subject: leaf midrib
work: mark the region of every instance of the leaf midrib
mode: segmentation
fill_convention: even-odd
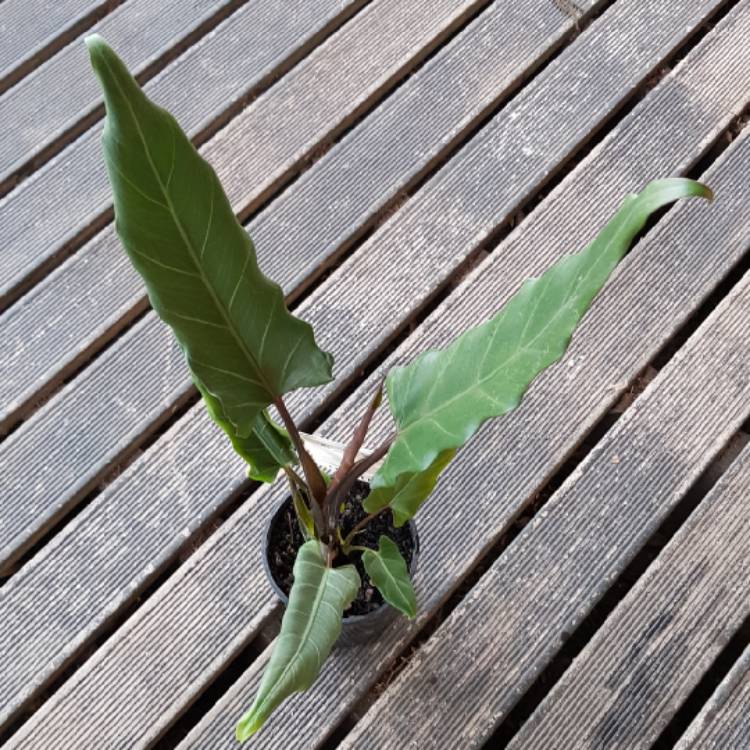
[[[373,551],[374,558],[376,563],[378,562],[378,558],[380,558],[379,562],[389,579],[395,587],[397,593],[403,604],[405,609],[408,609],[408,598],[404,593],[400,581],[392,574],[388,564],[389,561],[395,565],[397,565],[398,561],[386,557],[384,551],[377,554]]]
[[[310,610],[310,614],[299,644],[295,651],[293,656],[289,659],[275,683],[258,707],[259,712],[276,692],[286,676],[292,665],[299,657],[312,629],[317,612],[323,602],[324,596],[327,586],[328,575],[333,570],[324,566],[320,566],[315,562],[315,567],[321,567],[324,571],[319,580],[318,588],[313,605]],[[307,562],[308,566],[314,563]]]
[[[113,81],[130,112],[148,161],[168,206],[169,213],[195,265],[204,284],[225,322],[225,326],[240,347],[244,354],[253,364],[261,380],[263,385],[271,396],[272,402],[276,397],[275,391],[267,381],[261,367],[244,342],[229,323],[231,319],[207,278],[200,263],[198,263],[194,248],[177,215],[172,201],[168,191],[162,180],[151,155],[148,144],[132,105],[122,88],[120,83],[105,57],[102,57],[103,61],[109,72]],[[212,181],[212,191],[216,189],[215,181]],[[177,140],[173,130],[173,140]]]
[[[535,335],[527,344],[517,348],[510,357],[505,360],[488,374],[478,380],[468,388],[430,411],[421,415],[401,432],[400,437],[407,435],[409,431],[423,421],[434,421],[435,415],[447,408],[471,391],[479,390],[483,395],[487,395],[482,387],[486,382],[494,378],[501,369],[506,368],[520,355],[533,349],[532,344],[559,318],[561,311],[567,309],[572,290],[568,290],[563,304],[558,307],[554,315]],[[607,244],[594,263],[590,266],[586,276],[588,278],[611,246],[614,240],[614,236]],[[571,289],[577,289],[581,282],[580,277]],[[631,213],[632,208],[638,201],[634,199],[628,208]]]

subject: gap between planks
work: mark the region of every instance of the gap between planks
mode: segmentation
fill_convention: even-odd
[[[19,419],[32,413],[40,399],[44,399],[82,369],[90,359],[140,316],[147,304],[141,282],[125,258],[111,227],[92,240],[55,272],[5,313],[0,323],[16,351],[13,361],[6,360],[0,368],[3,384],[0,399],[0,431],[9,432]],[[340,138],[365,117],[368,111],[354,112],[344,107],[338,118],[312,135],[293,122],[295,132],[299,131],[297,142],[277,144],[278,163],[268,159],[251,170],[260,186],[258,190],[240,195],[239,190],[247,191],[246,185],[235,179],[233,201],[239,213],[247,213],[248,205],[258,203],[266,193],[274,194],[299,177],[299,171],[312,167],[303,155],[312,152],[321,157],[334,136]],[[235,161],[245,139],[242,133],[235,133],[232,139],[225,138],[213,159],[217,166]],[[303,286],[323,270],[324,257],[310,258],[303,264],[311,274],[308,278],[298,275],[292,283]],[[317,248],[332,246],[331,259],[353,238],[318,237]],[[73,310],[61,316],[61,301],[80,289],[83,293]],[[509,95],[514,86],[523,85],[523,73],[517,81],[504,81],[496,96]],[[320,96],[325,96],[326,81],[314,75],[305,87],[314,91],[321,87]],[[426,57],[409,66],[410,76],[441,49],[436,47]],[[92,289],[88,289],[87,280],[99,268],[101,281]],[[282,92],[286,82],[282,81],[272,95],[284,100]],[[36,373],[33,380],[18,375],[29,368]],[[461,23],[468,23],[478,11],[475,7]],[[364,103],[372,109],[379,101],[371,97]],[[538,61],[530,61],[528,74],[544,57],[543,53]],[[455,140],[460,139],[463,124],[459,120]],[[342,207],[349,213],[356,209],[349,203]],[[331,188],[341,193],[340,183],[334,183]],[[299,291],[287,285],[291,297]],[[365,70],[362,88],[366,87],[368,74]],[[31,340],[26,336],[28,329],[35,332]],[[337,216],[332,222],[340,227],[341,219]],[[301,244],[311,245],[309,234]],[[319,216],[316,227],[325,229]],[[261,251],[261,266],[268,260]],[[425,154],[425,160],[432,163],[431,154]],[[551,39],[550,52],[557,40]],[[288,263],[282,272],[288,276]],[[226,176],[219,167],[220,177]],[[257,104],[262,108],[268,101]]]
[[[264,732],[256,739],[256,744],[266,747],[278,746],[282,743],[286,746],[298,746],[296,742],[308,740],[306,747],[316,746],[321,741],[320,733],[315,737],[299,738],[291,733],[292,726],[303,724],[307,727],[313,727],[326,716],[328,721],[339,713],[341,702],[348,699],[347,693],[353,689],[352,682],[345,677],[356,664],[357,683],[368,682],[394,654],[393,641],[408,642],[409,632],[416,629],[402,624],[391,629],[396,632],[396,638],[391,632],[378,649],[362,649],[350,656],[350,652],[339,652],[334,658],[336,664],[325,673],[322,686],[313,688],[313,693],[291,699],[280,712],[280,719],[272,718]],[[426,510],[433,522],[425,531],[425,523],[420,524],[420,536],[438,534],[445,559],[440,562],[442,566],[451,570],[451,575],[458,575],[456,555],[460,550],[450,551],[451,544],[450,539],[454,537],[458,527],[469,523],[456,504],[459,500],[451,500],[452,494],[462,492],[472,497],[479,496],[478,484],[485,482],[486,473],[481,470],[481,455],[474,457],[469,466],[464,466],[461,477],[446,478],[434,502],[442,502],[450,507],[443,507],[443,515],[431,511],[432,504]],[[234,686],[226,698],[210,715],[202,728],[188,738],[184,747],[197,746],[210,748],[227,746],[225,731],[230,728],[229,738],[231,742],[231,724],[240,705],[246,705],[263,668],[263,662],[254,665],[238,686]],[[725,419],[732,409],[738,410],[745,407],[746,395],[740,391],[733,400],[731,408],[725,414],[719,406],[713,416],[709,431],[697,431],[701,445],[694,451],[701,460],[707,460],[722,442],[725,429]],[[413,696],[409,696],[409,701],[399,702],[397,711],[391,704],[377,706],[370,718],[370,723],[379,721],[387,733],[389,726],[399,733],[399,746],[409,746],[409,734],[413,727],[394,726],[412,704]],[[432,715],[432,711],[439,711],[441,717],[459,709],[450,702],[445,702],[442,695],[437,695],[432,681],[429,686],[419,685],[425,700],[431,705],[430,710],[421,705],[421,718],[415,721],[413,717],[402,721],[421,727],[423,718]],[[433,593],[432,588],[440,589],[445,586],[440,577],[449,574],[447,570],[430,571],[421,575],[429,577],[431,608],[439,601],[439,594]],[[373,736],[367,745],[369,726],[366,731],[356,734],[351,746],[363,746],[386,747],[391,745],[381,736]],[[443,721],[439,721],[442,728],[433,737],[440,737],[441,746],[469,747],[466,736],[458,739],[449,735]],[[497,500],[482,499],[482,506],[487,510],[482,516],[486,519],[491,507],[495,517],[499,511]],[[617,423],[614,433],[627,431],[636,419],[633,415]],[[544,523],[549,512],[546,508],[543,517],[531,522],[522,534],[535,533],[530,531]],[[505,445],[513,439],[518,440],[520,435],[517,430],[493,450],[489,448],[490,452],[500,454]],[[422,668],[410,670],[410,677],[413,682],[415,670],[426,679],[436,668],[431,664],[431,672]],[[611,433],[594,453],[601,456],[611,444]],[[457,648],[471,643],[471,638],[463,636],[454,640]],[[560,393],[560,377],[545,390]],[[413,746],[432,746],[428,737],[422,736]],[[678,357],[668,370],[680,370],[682,358]],[[510,487],[501,495],[510,498],[518,495]],[[465,711],[471,711],[477,701],[468,700],[465,704]],[[606,465],[613,466],[610,453],[600,460]],[[578,471],[567,484],[574,484],[581,475]],[[683,378],[692,371],[684,366],[681,374]],[[507,462],[517,467],[518,463],[512,455]],[[524,563],[523,570],[535,570],[533,566]],[[389,716],[389,722],[383,722],[376,717]],[[292,716],[297,716],[296,725],[289,722]],[[477,658],[484,663],[488,663],[480,654]],[[421,588],[424,593],[426,585],[423,579]],[[734,350],[735,361],[738,355],[739,348]],[[513,469],[509,464],[507,473],[512,474]],[[444,528],[437,529],[438,519]],[[576,506],[574,502],[569,502],[566,507]],[[657,381],[653,382],[651,390],[655,390]],[[482,526],[482,520],[471,523]],[[501,430],[492,430],[496,437]],[[514,576],[507,576],[508,580],[515,580]],[[455,724],[460,727],[462,723],[460,719]],[[510,612],[516,611],[512,608],[505,608]],[[640,401],[635,401],[641,409]],[[618,450],[622,457],[626,455]]]
[[[97,293],[101,287],[111,283],[112,274],[122,274],[124,278],[133,272],[119,256],[122,252],[112,230],[104,237],[100,236],[74,257],[76,277],[72,278],[65,265],[1,315],[0,323],[9,346],[14,350],[13,361],[4,360],[0,368],[0,379],[7,387],[0,399],[0,433],[9,432],[15,420],[27,409],[35,410],[70,379],[86,360],[87,352],[109,344],[139,319],[147,308],[147,299],[142,295],[125,305],[121,296]],[[265,10],[260,4],[243,7],[145,88],[160,101],[169,100],[169,93],[187,90],[178,84],[192,78],[209,87],[210,96],[186,97],[183,103],[174,102],[180,120],[187,120],[196,143],[213,134],[350,18],[363,2],[349,2],[343,10],[338,2],[328,1],[317,5],[313,14],[295,13],[286,18],[276,16],[268,20],[273,23],[286,23],[286,38],[276,33],[266,47],[255,45],[251,54],[242,55],[241,63],[232,67],[236,88],[208,75],[225,68],[226,56],[239,51],[245,28],[261,34]],[[100,173],[103,167],[98,147],[98,133],[91,132],[89,159]],[[90,338],[82,343],[81,307],[101,310],[85,329]],[[86,160],[74,159],[58,166],[60,179],[79,168],[85,172]],[[27,368],[41,378],[41,387],[28,390],[29,379],[17,376]],[[101,246],[106,236],[110,240],[109,257],[103,263]],[[110,305],[115,309],[115,325],[103,312]],[[225,108],[217,114],[206,110],[219,103]],[[48,379],[41,373],[55,371],[56,377]]]
[[[736,747],[741,748],[750,746],[750,712],[746,709],[750,703],[750,645],[746,645],[745,650],[726,675],[724,679],[683,734],[677,743],[676,750],[725,750]]]
[[[403,747],[432,747],[437,736],[444,745],[469,748],[480,746],[534,678],[672,508],[679,502],[709,461],[747,417],[747,383],[741,376],[741,352],[749,339],[746,317],[750,296],[750,274],[746,276],[570,478],[422,648],[341,746],[345,748],[384,747],[397,735]],[[721,378],[706,363],[722,361]],[[447,713],[454,719],[448,728],[442,719]],[[386,723],[377,720],[382,714],[393,718]],[[713,392],[722,392],[724,399],[713,398]]]
[[[143,423],[152,420],[157,423],[165,414],[165,406],[171,406],[176,395],[178,400],[184,399],[190,387],[181,360],[175,359],[176,349],[167,343],[166,331],[156,324],[156,316],[150,315],[122,341],[122,345],[109,352],[107,357],[97,361],[96,366],[87,370],[82,380],[90,385],[92,377],[98,377],[97,372],[109,372],[101,368],[115,368],[115,372],[123,372],[120,362],[123,357],[132,362],[144,355],[152,373],[138,371],[136,377],[144,381],[138,385],[131,379],[118,390],[120,399],[127,399],[130,404],[136,399],[140,405],[136,411],[128,406],[126,418],[136,420],[130,433],[132,437],[124,438],[115,446],[117,461],[134,448],[133,439],[143,439]],[[24,441],[28,430],[33,430],[42,421],[51,420],[60,426],[62,417],[57,406],[59,402],[80,402],[84,393],[80,382],[68,384],[58,398],[48,403],[37,415],[37,419],[28,423],[3,444],[6,460],[10,460],[12,446],[19,440]],[[102,443],[90,431],[86,437],[86,451],[113,452],[112,437],[123,430],[106,428],[108,438]],[[75,505],[102,477],[90,473],[86,478],[76,469],[77,497],[72,501]],[[102,417],[109,419],[116,413],[108,403]],[[95,421],[89,404],[86,409],[86,422]],[[84,449],[82,443],[71,447],[79,456]],[[59,474],[54,484],[59,490],[61,486]],[[44,520],[40,514],[35,512],[36,522]],[[338,274],[336,278],[344,278],[345,271]],[[94,393],[101,393],[101,389],[96,385]],[[143,354],[145,346],[149,350],[148,356]],[[76,420],[68,421],[68,429]],[[284,223],[275,225],[275,232]],[[26,547],[35,540],[29,538]],[[542,170],[535,168],[535,175]],[[63,463],[70,465],[66,458]],[[155,378],[153,372],[160,373]],[[533,189],[533,182],[528,189]]]
[[[750,575],[750,563],[740,539],[750,531],[750,505],[746,493],[750,483],[750,450],[748,446],[684,521],[656,558],[509,744],[514,750],[549,747],[552,735],[562,747],[579,747],[623,745],[633,750],[667,746],[659,742],[663,731],[693,689],[712,666],[718,654],[750,614],[747,582]],[[679,503],[672,512],[683,513]],[[501,746],[492,738],[490,747]]]
[[[744,428],[728,441],[726,446],[708,466],[702,475],[690,489],[677,507],[654,533],[583,620],[573,633],[565,633],[561,648],[533,681],[485,743],[489,747],[505,747],[518,730],[536,709],[565,671],[652,562],[679,526],[711,489],[749,439]],[[732,271],[725,281],[732,283],[720,285],[721,294],[712,293],[703,306],[707,314],[699,316],[701,324],[742,275],[750,269],[750,255],[746,254],[740,267]],[[661,352],[656,355],[654,363],[661,359],[666,364],[678,350],[674,343],[681,341],[683,345],[697,328],[691,319],[666,345],[667,354]],[[497,559],[506,546],[493,551],[486,567]]]
[[[35,72],[0,97],[0,117],[15,124],[0,145],[0,196],[4,195],[103,116],[104,110],[99,86],[90,67],[87,51],[80,37],[43,64]],[[138,80],[145,81],[161,70],[247,0],[210,0],[187,8],[177,0],[164,0],[157,10],[146,0],[129,0],[89,30],[98,32],[119,50]]]
[[[35,314],[30,303],[26,302],[26,310],[19,311],[22,318],[8,319],[5,325],[15,325],[16,330],[32,327],[36,332],[33,348],[19,350],[27,360],[37,366],[40,361],[46,360],[52,364],[48,372],[38,380],[25,379],[21,384],[16,373],[25,369],[23,362],[18,363],[6,361],[6,368],[15,368],[16,374],[11,370],[5,373],[6,388],[15,401],[11,403],[9,414],[7,401],[2,422],[6,430],[16,420],[26,416],[63,383],[80,371],[92,355],[99,351],[102,344],[106,345],[108,336],[117,336],[123,328],[139,318],[146,303],[140,293],[140,285],[122,258],[115,256],[113,262],[122,265],[122,274],[119,278],[125,278],[132,289],[124,290],[130,301],[125,303],[122,288],[102,297],[96,306],[97,324],[95,331],[90,330],[94,323],[93,319],[85,323],[79,319],[73,323],[88,330],[87,337],[72,349],[67,337],[48,327],[50,319],[60,319],[54,312],[41,310]],[[348,238],[328,260],[329,264],[335,260],[340,262],[336,255],[351,249],[351,242],[361,242],[363,237],[355,235]],[[115,316],[110,315],[106,325],[101,322],[102,307],[106,305],[115,307],[113,296],[120,303]],[[412,186],[406,185],[396,196],[396,201],[403,199],[409,192]],[[321,266],[302,283],[307,284],[325,269]],[[57,275],[58,287],[64,283],[72,283],[72,279]],[[49,287],[46,295],[48,299],[58,298]],[[127,310],[127,305],[133,305],[121,318],[123,305]],[[382,209],[388,211],[393,207],[387,203]],[[289,291],[292,296],[303,286]],[[365,230],[364,226],[357,231],[361,236]],[[91,295],[87,294],[81,298],[88,301]],[[86,303],[94,307],[94,300]],[[19,388],[24,395],[18,396]],[[372,221],[378,222],[377,215]]]
[[[111,220],[110,192],[95,133],[91,131],[38,173],[34,179],[23,184],[0,204],[0,218],[6,215],[10,236],[4,257],[0,256],[3,279],[0,289],[0,304],[4,308],[89,239]],[[352,34],[346,27],[325,46],[342,49],[351,65],[356,60],[361,71],[366,53],[372,61],[370,85],[352,89],[350,71],[323,67],[319,71],[330,84],[325,96],[308,103],[305,87],[297,86],[294,94],[297,105],[306,104],[310,125],[317,123],[331,105],[347,93],[351,107],[348,116],[356,116],[360,108],[365,110],[393,85],[458,26],[467,14],[487,5],[491,0],[432,0],[432,14],[418,13],[426,0],[406,5],[395,0],[375,0],[358,15],[356,29],[368,24],[369,34],[358,35],[356,42],[346,46]],[[279,175],[237,173],[251,156],[238,146],[247,140],[236,141],[235,128],[246,122],[244,112],[213,137],[212,142],[234,145],[237,153],[226,165],[222,180],[234,203],[233,190],[240,196],[250,183],[272,191]],[[263,144],[269,133],[280,139],[285,136],[283,118],[290,110],[290,101],[277,101],[276,120],[253,122],[253,137]],[[377,62],[404,50],[402,64],[390,70],[389,75],[373,81],[380,72]],[[309,60],[282,79],[285,86],[298,82],[309,67]],[[61,179],[67,180],[68,191],[61,190],[56,203],[49,199]],[[189,104],[182,90],[178,99],[169,106],[179,118],[179,106]],[[372,33],[373,28],[383,30],[386,43],[375,45],[378,35]],[[70,195],[73,176],[84,196]],[[310,155],[306,152],[289,154],[287,158],[294,162]],[[42,249],[31,256],[22,239]],[[257,148],[253,154],[267,158],[274,155]],[[212,145],[207,145],[203,153],[212,162]],[[29,217],[29,200],[32,195],[35,212]],[[63,168],[63,162],[73,165],[73,171]],[[413,43],[409,48],[409,30]],[[87,169],[81,172],[84,159]],[[227,184],[230,176],[235,182]],[[37,210],[43,204],[44,212]]]
[[[158,368],[157,367],[157,369],[158,369]]]
[[[12,14],[23,15],[26,22],[33,20],[33,28],[26,35],[15,26],[13,46],[9,45],[3,50],[14,49],[19,52],[19,56],[12,59],[4,56],[0,61],[0,95],[53,56],[85,30],[121,5],[126,0],[74,0],[77,10],[72,7],[66,7],[66,2],[58,2],[54,10],[62,10],[69,15],[65,19],[63,27],[57,25],[60,19],[54,16],[50,19],[49,3],[39,3],[40,7],[35,8],[33,3],[26,0],[4,0],[0,9],[0,26],[7,30],[13,22]],[[54,28],[48,24],[50,20],[54,23]]]

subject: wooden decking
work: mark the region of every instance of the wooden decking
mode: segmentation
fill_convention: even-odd
[[[312,690],[285,703],[251,743],[263,748],[737,748],[750,748],[750,180],[750,0],[496,0],[162,0],[5,0],[0,3],[0,339],[0,739],[12,748],[234,748],[233,723],[248,705],[268,657],[280,613],[260,565],[261,533],[284,487],[255,487],[197,399],[176,345],[152,312],[114,234],[109,188],[99,148],[103,111],[81,38],[96,29],[122,54],[152,97],[172,110],[218,171],[234,207],[255,239],[263,269],[282,284],[295,311],[314,325],[319,343],[336,357],[336,384],[290,398],[291,409],[308,430],[342,440],[387,368],[487,317],[529,276],[587,242],[628,192],[655,177],[682,174],[704,179],[717,193],[714,204],[683,203],[653,222],[587,316],[564,361],[539,377],[519,410],[492,425],[460,453],[420,516],[419,618],[395,623],[376,645],[336,650]],[[383,419],[374,425],[373,443],[388,429]]]

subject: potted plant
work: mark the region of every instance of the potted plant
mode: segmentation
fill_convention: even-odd
[[[116,227],[127,254],[144,279],[153,308],[174,331],[209,414],[247,464],[250,478],[271,483],[281,471],[288,482],[289,496],[273,517],[266,538],[266,566],[278,595],[289,600],[278,637],[254,704],[236,725],[240,741],[257,731],[276,706],[293,692],[309,688],[342,630],[356,621],[360,636],[375,637],[367,623],[382,617],[387,604],[413,619],[417,604],[411,578],[418,546],[412,519],[453,456],[486,420],[516,408],[531,381],[564,353],[575,326],[652,212],[677,199],[692,196],[712,197],[708,187],[679,177],[652,182],[636,195],[628,195],[598,236],[580,252],[564,257],[540,277],[526,281],[506,305],[485,322],[461,334],[445,349],[425,352],[406,365],[394,367],[375,393],[335,466],[321,468],[284,404],[284,395],[297,388],[319,386],[332,379],[332,357],[317,347],[311,327],[288,312],[280,287],[261,274],[250,238],[237,220],[217,178],[169,113],[150,102],[115,53],[96,35],[86,40],[94,70],[103,88],[106,107],[103,148],[114,197]],[[370,422],[385,392],[394,423],[393,435],[372,451],[363,451]],[[274,421],[268,409],[275,408],[281,423]],[[375,469],[369,485],[361,478]]]

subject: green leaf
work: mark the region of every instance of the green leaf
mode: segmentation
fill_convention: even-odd
[[[309,689],[340,633],[343,611],[351,604],[360,586],[360,580],[355,567],[351,565],[334,568],[326,567],[318,542],[313,540],[305,543],[299,550],[294,567],[294,581],[278,638],[252,707],[241,719],[236,728],[236,738],[243,742],[259,729],[277,705],[294,692]]]
[[[379,547],[377,551],[368,549],[362,553],[363,564],[372,582],[379,590],[386,602],[413,620],[416,615],[416,597],[408,571],[406,563],[400,552],[396,543],[383,534],[379,540]]]
[[[93,68],[103,88],[107,115],[102,139],[105,160],[113,191],[117,231],[134,266],[144,278],[151,303],[161,318],[171,326],[185,353],[191,369],[208,392],[220,403],[223,417],[233,424],[238,438],[248,437],[256,426],[259,413],[282,394],[297,387],[318,385],[330,381],[332,358],[316,346],[311,326],[288,313],[280,287],[261,274],[250,238],[238,222],[211,166],[201,158],[172,115],[150,102],[116,54],[96,35],[86,38]]]
[[[400,527],[415,515],[420,505],[433,491],[439,475],[455,455],[455,450],[449,449],[440,453],[425,471],[413,472],[404,472],[398,475],[395,482],[392,486],[379,487],[372,489],[362,505],[368,513],[372,513],[390,504],[395,527]]]
[[[233,425],[225,418],[220,403],[193,377],[194,382],[201,394],[208,413],[227,435],[234,449],[248,464],[248,477],[257,481],[271,483],[275,480],[280,468],[297,463],[297,458],[288,435],[270,418],[264,409],[257,416],[251,433],[246,437],[239,437]]]
[[[292,483],[291,490],[294,510],[303,538],[307,541],[315,538],[315,530],[314,521],[310,510],[306,504],[300,492],[296,486]]]
[[[566,349],[573,331],[590,304],[652,212],[677,199],[694,196],[712,198],[709,188],[690,180],[677,178],[651,182],[640,194],[627,196],[617,212],[590,244],[579,253],[564,257],[539,278],[528,280],[493,318],[461,335],[445,349],[425,352],[405,367],[394,367],[385,379],[390,407],[398,428],[396,437],[372,482],[371,506],[377,506],[387,495],[385,488],[393,490],[420,472],[433,471],[438,457],[463,445],[486,419],[505,414],[517,406],[528,386],[538,374],[561,357]],[[415,509],[417,504],[412,496],[410,506]]]

